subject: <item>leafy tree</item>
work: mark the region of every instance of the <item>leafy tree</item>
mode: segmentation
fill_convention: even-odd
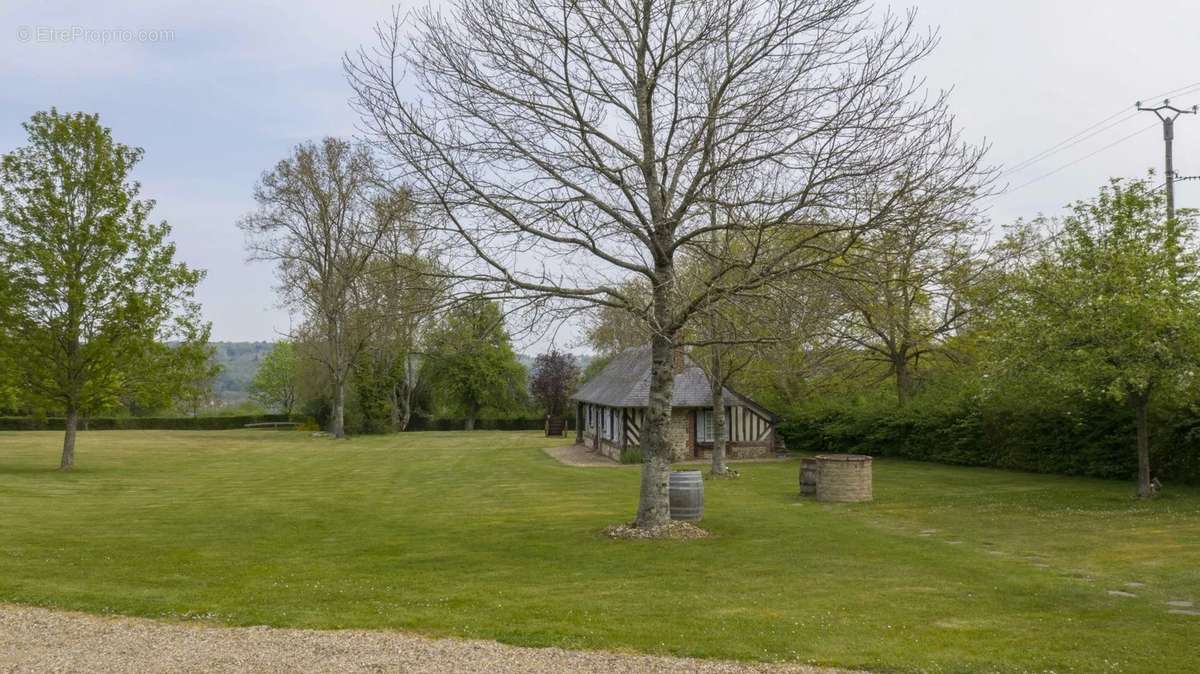
[[[591,358],[581,373],[579,381],[580,384],[587,382],[602,371],[612,360],[614,356],[610,355],[598,355]]]
[[[8,412],[15,411],[19,406],[18,389],[15,368],[11,363],[12,353],[3,347],[11,342],[10,327],[14,321],[14,311],[16,304],[16,295],[12,286],[9,270],[5,266],[0,266],[0,412]]]
[[[194,357],[182,359],[181,378],[183,382],[176,397],[178,404],[189,414],[194,417],[199,416],[201,408],[209,404],[213,397],[214,383],[221,370],[221,365],[212,361],[211,349],[205,349],[202,353],[193,354]]]
[[[573,355],[553,350],[547,353],[539,354],[535,359],[530,386],[532,395],[550,417],[560,418],[566,414],[570,398],[579,380],[580,372]]]
[[[1010,246],[986,246],[986,225],[979,217],[974,204],[989,183],[948,183],[936,194],[917,200],[901,199],[885,225],[864,235],[848,249],[833,280],[829,284],[830,293],[843,304],[844,314],[833,324],[836,336],[863,353],[867,360],[881,364],[893,380],[898,404],[904,406],[911,400],[917,385],[917,372],[923,360],[955,354],[947,348],[947,341],[965,326],[974,308],[972,292],[995,266],[1003,262],[1011,250]]]
[[[315,348],[306,351],[325,368],[332,401],[331,431],[336,438],[345,437],[344,421],[346,389],[353,364],[369,343],[372,333],[387,317],[356,309],[369,291],[370,264],[409,209],[407,195],[389,189],[381,178],[378,165],[367,149],[336,138],[325,138],[320,144],[304,143],[261,178],[254,194],[259,208],[240,222],[253,259],[276,262],[280,285],[278,289],[287,303],[305,313],[309,339]]]
[[[272,349],[262,360],[250,385],[250,394],[252,399],[271,409],[277,409],[286,414],[291,415],[297,399],[298,364],[295,346],[291,341],[283,340],[276,343]]]
[[[651,342],[651,331],[646,316],[624,307],[598,306],[587,313],[585,328],[587,341],[599,355],[608,359],[627,349],[645,346]],[[631,296],[639,295],[646,297],[651,295],[649,284],[635,279],[622,284],[622,288]]]
[[[140,185],[128,177],[144,152],[116,142],[95,114],[61,114],[54,109],[37,113],[24,125],[29,143],[5,155],[0,163],[0,264],[7,269],[13,295],[6,321],[7,344],[22,387],[34,403],[65,410],[66,428],[60,467],[66,471],[74,467],[75,441],[81,411],[112,406],[132,373],[151,361],[159,345],[174,337],[199,338],[208,332],[200,328],[199,307],[191,298],[203,274],[175,261],[175,247],[167,241],[169,225],[149,222],[153,201],[139,199]],[[155,374],[168,379],[177,373],[169,369]]]
[[[390,237],[370,266],[369,285],[357,310],[385,318],[377,322],[369,341],[355,368],[360,397],[368,387],[378,392],[386,403],[388,425],[393,432],[405,431],[412,416],[415,399],[424,384],[420,369],[422,341],[445,294],[435,256],[423,250],[419,235],[407,228]]]
[[[498,305],[490,301],[475,298],[453,309],[442,324],[434,329],[429,340],[429,351],[426,362],[427,378],[439,400],[463,413],[466,418],[466,430],[473,430],[476,419],[484,409],[506,411],[515,408],[525,395],[526,371],[516,358]]]
[[[1149,180],[1125,181],[1113,179],[1093,201],[1075,203],[1056,235],[1044,242],[1042,255],[1026,270],[1012,276],[1010,290],[989,329],[999,372],[1087,398],[1105,397],[1128,405],[1135,415],[1139,497],[1152,496],[1149,450],[1149,412],[1153,401],[1163,392],[1193,384],[1195,365],[1200,354],[1200,279],[1197,275],[1197,256],[1189,245],[1195,224],[1194,213],[1182,211],[1174,224],[1167,222],[1164,197]]]
[[[208,403],[212,396],[215,378],[222,372],[222,366],[214,360],[215,348],[208,343],[209,325],[197,325],[195,333],[186,335],[183,340],[171,343],[157,343],[148,346],[141,359],[127,364],[122,373],[122,382],[118,401],[127,411],[135,416],[176,408],[194,416],[198,415],[200,407]]]

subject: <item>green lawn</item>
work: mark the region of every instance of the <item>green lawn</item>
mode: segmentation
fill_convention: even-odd
[[[1168,614],[1167,600],[1200,600],[1200,491],[1174,488],[1152,504],[1134,502],[1130,484],[877,460],[874,504],[824,505],[796,498],[797,462],[745,465],[741,480],[706,482],[708,540],[670,542],[612,541],[599,534],[604,525],[629,519],[635,508],[638,468],[573,468],[560,465],[539,450],[553,441],[528,433],[420,433],[337,442],[286,431],[160,432],[85,432],[80,438],[76,473],[56,473],[59,433],[0,433],[0,601],[175,619],[329,628],[397,628],[531,645],[631,650],[704,657],[807,662],[890,671],[1193,671],[1200,666],[1200,617]],[[1137,597],[1111,596],[1108,590],[1127,590]]]

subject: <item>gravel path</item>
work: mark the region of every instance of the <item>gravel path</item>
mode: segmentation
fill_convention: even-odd
[[[581,467],[621,467],[629,464],[622,464],[611,459],[582,445],[575,445],[543,449],[551,457],[566,465]]]
[[[327,631],[257,627],[239,628],[160,622],[137,618],[98,617],[85,614],[0,604],[0,672],[438,672],[503,674],[516,673],[594,672],[599,673],[683,672],[740,674],[749,672],[818,674],[844,671],[796,666],[761,665],[591,651],[514,647],[488,641],[426,638],[399,632],[371,631]]]

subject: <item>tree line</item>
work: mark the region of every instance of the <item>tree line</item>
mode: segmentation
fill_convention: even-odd
[[[557,352],[538,355],[531,373],[518,359],[497,304],[481,300],[451,308],[403,345],[387,342],[371,342],[351,365],[343,398],[343,434],[397,432],[406,431],[414,417],[463,419],[465,430],[473,430],[480,418],[539,417],[543,414],[562,415],[575,378],[562,376],[560,368],[573,368],[574,356]],[[321,346],[299,331],[297,341],[279,340],[262,361],[250,386],[251,397],[263,406],[299,418],[309,418],[333,432],[334,395],[324,362],[319,355]]]
[[[318,143],[305,143],[263,175],[254,193],[258,208],[240,222],[252,259],[274,262],[279,281],[277,291],[284,304],[302,318],[301,326],[266,357],[253,384],[256,400],[289,413],[297,409],[319,418],[335,437],[345,437],[348,431],[404,431],[415,413],[462,416],[468,431],[482,415],[539,414],[530,397],[529,375],[515,354],[501,301],[485,296],[455,293],[455,279],[440,241],[430,235],[429,214],[416,208],[405,185],[387,176],[366,144],[328,137]],[[558,415],[564,403],[547,398],[543,387],[535,386],[536,397]],[[540,359],[535,385],[551,373]],[[555,353],[551,362],[558,367],[569,357]],[[569,393],[569,383],[562,384],[559,398]]]

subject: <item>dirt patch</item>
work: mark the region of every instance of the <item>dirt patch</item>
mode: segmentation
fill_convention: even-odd
[[[483,640],[433,639],[397,632],[352,630],[328,631],[258,627],[237,628],[158,622],[146,619],[101,617],[78,613],[0,604],[0,672],[112,672],[116,673],[199,672],[369,672],[392,671],[432,673],[485,673],[489,674],[579,672],[590,673],[691,672],[719,674],[769,673],[840,674],[841,670],[792,665],[774,665],[639,655],[598,651],[570,651],[557,648],[514,647]]]
[[[609,537],[619,539],[674,539],[683,540],[709,537],[709,532],[691,523],[673,520],[664,526],[647,529],[638,528],[632,524],[611,525],[603,531]]]

